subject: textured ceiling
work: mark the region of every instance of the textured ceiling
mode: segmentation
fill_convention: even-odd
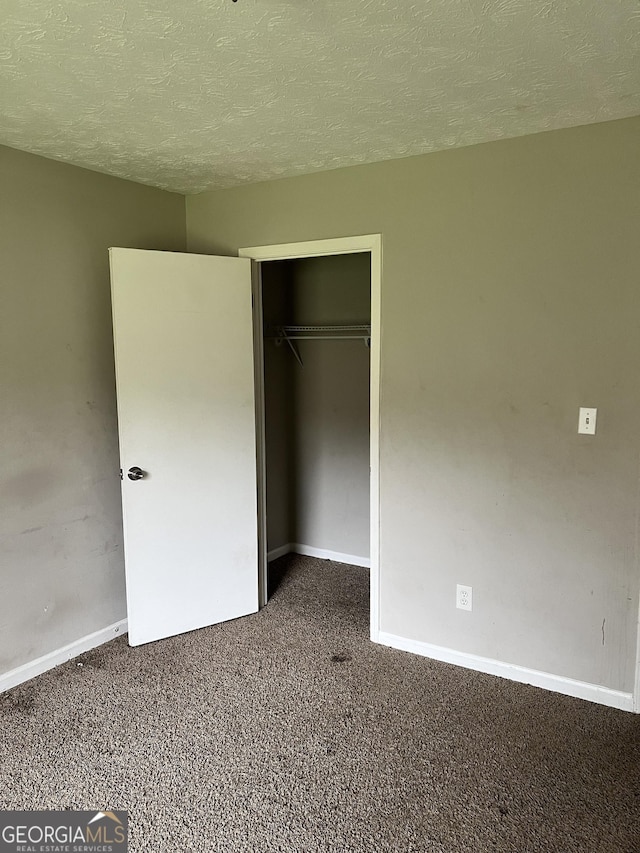
[[[640,2],[634,0],[247,0],[2,0],[0,38],[0,143],[149,184],[187,193],[379,160],[640,114]]]

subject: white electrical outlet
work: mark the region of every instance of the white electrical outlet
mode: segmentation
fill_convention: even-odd
[[[472,587],[459,584],[457,584],[456,591],[456,607],[463,610],[472,611]]]

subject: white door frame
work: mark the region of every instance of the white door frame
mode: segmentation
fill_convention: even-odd
[[[254,286],[254,334],[256,369],[256,384],[259,536],[259,585],[260,605],[265,606],[267,593],[266,490],[264,401],[264,359],[262,317],[262,293],[260,262],[369,252],[371,256],[371,345],[370,368],[370,638],[377,643],[379,633],[380,551],[379,527],[380,487],[379,463],[381,316],[382,254],[382,234],[369,234],[358,236],[243,248],[238,251],[239,257],[249,258],[256,263],[257,268],[253,278]]]

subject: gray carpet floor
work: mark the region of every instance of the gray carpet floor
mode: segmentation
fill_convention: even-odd
[[[281,580],[267,608],[253,616],[132,650],[120,638],[0,697],[0,808],[129,809],[131,850],[153,853],[299,851],[442,853],[538,853],[638,853],[640,849],[640,721],[638,717],[377,646],[368,641],[368,582],[366,570],[290,555],[276,564]]]

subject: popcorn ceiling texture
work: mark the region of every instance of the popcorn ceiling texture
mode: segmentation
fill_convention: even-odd
[[[548,130],[640,114],[640,6],[636,0],[242,0],[28,0],[3,0],[0,36],[0,143],[156,186],[187,193],[411,155]]]

